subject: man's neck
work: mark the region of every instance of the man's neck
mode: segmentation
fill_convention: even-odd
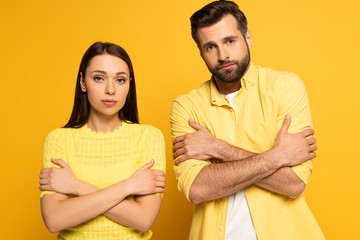
[[[213,77],[215,83],[220,94],[226,95],[240,90],[241,86],[241,79],[238,80],[234,82],[230,83],[225,83],[219,80],[215,77]]]
[[[240,90],[241,86],[241,79],[246,75],[249,70],[251,63],[249,63],[245,72],[242,77],[234,82],[230,83],[226,83],[218,79],[214,76],[212,77],[215,83],[220,94],[226,95]]]

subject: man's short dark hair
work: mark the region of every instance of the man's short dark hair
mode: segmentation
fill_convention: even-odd
[[[198,28],[207,27],[212,25],[216,23],[222,19],[226,15],[231,14],[236,20],[238,24],[238,28],[245,38],[247,31],[247,20],[243,12],[239,9],[237,4],[231,1],[221,0],[215,1],[210,3],[199,10],[192,15],[190,19],[191,23],[191,27],[192,37],[199,47],[199,42],[198,38],[197,33]]]

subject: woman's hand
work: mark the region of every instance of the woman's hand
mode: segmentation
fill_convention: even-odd
[[[163,193],[165,189],[165,174],[163,171],[150,169],[154,164],[154,159],[149,162],[142,167],[135,171],[128,179],[129,185],[130,195],[145,195],[157,193]]]
[[[42,191],[56,191],[54,192],[70,195],[78,195],[76,186],[78,182],[78,180],[74,175],[70,167],[61,159],[51,159],[52,163],[57,165],[61,168],[50,167],[52,168],[44,168],[42,169],[39,177],[40,181],[39,180],[40,185],[39,189]]]

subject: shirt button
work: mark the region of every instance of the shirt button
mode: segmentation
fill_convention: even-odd
[[[249,89],[251,85],[249,84],[247,84],[247,86]]]
[[[220,226],[219,229],[221,232],[223,230],[223,226]]]
[[[233,109],[231,107],[230,112],[233,112]]]
[[[231,141],[233,139],[231,135],[229,138]]]

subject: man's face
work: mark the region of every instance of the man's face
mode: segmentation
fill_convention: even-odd
[[[231,15],[225,15],[220,21],[208,27],[200,28],[198,29],[197,33],[200,45],[201,55],[205,62],[210,72],[219,80],[225,83],[231,83],[241,79],[245,73],[249,65],[250,60],[249,45],[251,46],[251,35],[249,31],[246,35],[246,41],[244,38],[239,29],[235,18]]]

